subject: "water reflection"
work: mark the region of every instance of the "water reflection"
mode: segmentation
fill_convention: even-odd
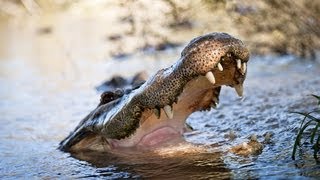
[[[207,179],[214,178],[225,179],[230,177],[230,170],[226,168],[221,157],[221,153],[217,152],[209,152],[202,148],[189,145],[180,145],[165,149],[160,149],[156,151],[150,151],[140,152],[128,151],[125,153],[121,152],[96,153],[98,152],[85,152],[73,154],[74,157],[86,161],[99,168],[110,167],[115,166],[119,170],[126,172],[130,172],[131,174],[130,178],[136,177],[151,178],[167,178],[171,177],[178,178],[202,178]],[[104,176],[105,171],[102,171],[101,176]],[[107,175],[111,174],[107,171]]]

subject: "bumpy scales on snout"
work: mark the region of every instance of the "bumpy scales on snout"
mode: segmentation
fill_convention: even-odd
[[[85,118],[81,122],[78,126],[60,145],[60,149],[68,151],[73,146],[92,134],[99,135],[100,141],[106,141],[112,139],[119,140],[133,136],[141,124],[145,116],[146,112],[153,112],[159,118],[162,111],[168,119],[173,119],[175,112],[173,106],[183,101],[182,96],[183,92],[188,93],[187,87],[197,86],[200,81],[210,85],[210,91],[203,91],[202,99],[209,97],[210,101],[199,102],[195,105],[200,107],[191,109],[194,111],[207,109],[219,102],[218,99],[221,87],[223,85],[234,87],[239,96],[242,96],[243,92],[242,86],[246,75],[247,67],[247,63],[249,59],[249,51],[241,41],[225,33],[212,33],[193,39],[182,51],[180,59],[170,67],[160,70],[153,76],[138,88],[126,93],[115,93],[115,98],[110,98],[111,100],[100,105]],[[92,141],[98,141],[94,137]],[[89,142],[90,138],[86,140]]]

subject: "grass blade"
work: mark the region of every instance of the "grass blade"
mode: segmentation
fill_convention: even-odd
[[[310,95],[314,97],[318,100],[318,104],[320,107],[320,96],[314,95],[316,94],[312,94]]]
[[[318,129],[319,125],[320,127],[320,122],[319,124],[318,122],[314,129],[311,135],[310,139],[310,143],[313,144],[314,139]]]
[[[305,129],[309,126],[312,121],[313,123],[313,120],[309,120],[308,122],[304,124],[302,128],[301,127],[296,138],[293,149],[292,156],[293,161],[295,158],[296,151],[298,146],[300,146],[300,142],[302,137],[302,135]]]
[[[310,138],[310,143],[313,144],[312,149],[314,150],[313,155],[317,163],[320,163],[320,160],[317,156],[320,151],[320,134],[319,130],[320,124],[320,118],[314,116],[314,114],[320,115],[320,110],[318,107],[317,109],[307,113],[301,112],[290,112],[293,113],[298,114],[304,116],[303,118],[298,132],[293,146],[292,157],[293,161],[295,158],[295,157],[298,146],[302,146],[301,145],[306,143],[308,138]],[[305,130],[311,125],[313,126],[312,122],[315,122],[315,124],[313,128],[310,128],[311,132],[311,134],[308,134],[308,135],[303,143],[302,140],[302,134],[303,136]],[[318,100],[318,104],[320,108],[320,96],[319,96],[312,94],[310,95],[314,97]],[[314,143],[316,136],[317,136],[316,142]]]
[[[314,121],[319,123],[320,121],[320,119],[315,118],[314,116],[310,115],[312,112],[308,113],[296,112],[291,112],[294,113],[299,114],[305,116],[310,119]]]
[[[318,102],[320,105],[320,96],[314,95],[316,94],[311,94],[311,96],[316,97],[314,98],[318,99],[319,102]]]
[[[320,134],[319,134],[316,142],[313,146],[314,150],[314,155],[313,155],[316,161],[319,162],[319,160],[317,156],[318,153],[320,149],[319,148],[320,143],[319,145],[320,141]]]

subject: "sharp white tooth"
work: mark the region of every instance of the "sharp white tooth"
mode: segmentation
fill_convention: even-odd
[[[220,71],[223,71],[223,68],[221,64],[219,62],[217,66]]]
[[[206,73],[206,78],[213,84],[215,84],[215,78],[212,72],[210,71]]]
[[[215,95],[212,99],[215,103],[219,104],[219,101],[217,97]]]
[[[242,84],[238,84],[234,86],[235,89],[238,95],[238,96],[242,97],[243,95],[243,85]]]
[[[173,117],[173,111],[171,107],[172,106],[167,105],[163,107],[165,108],[164,109],[165,113],[169,119],[172,119]]]
[[[246,63],[243,63],[242,66],[242,70],[244,74],[246,71],[247,66]]]
[[[241,69],[241,60],[239,59],[236,60],[237,64],[237,68],[240,69]]]
[[[160,114],[161,116],[160,111],[161,113],[160,109],[155,108],[154,111],[154,112],[158,119],[160,119]]]
[[[211,108],[212,108],[216,109],[217,105],[217,103],[213,102],[210,104]]]

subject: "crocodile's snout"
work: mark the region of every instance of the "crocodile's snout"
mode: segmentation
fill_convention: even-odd
[[[230,66],[235,67],[234,64],[238,67],[239,73],[236,73],[234,78],[235,82],[231,81],[224,85],[234,86],[243,82],[246,69],[246,64],[249,58],[249,52],[241,41],[230,36],[230,35],[223,33],[214,33],[199,37],[191,41],[183,51],[182,51],[180,60],[169,68],[160,71],[151,79],[146,84],[143,92],[139,98],[143,105],[150,108],[163,107],[177,101],[177,99],[187,82],[198,76],[206,76],[211,83],[216,86],[221,86],[225,78],[220,79],[215,77],[213,71],[218,70],[216,76],[225,76],[223,71],[225,66]],[[234,61],[223,61],[226,59],[230,59]]]
[[[109,144],[120,144],[119,139],[135,139],[135,145],[142,141],[145,136],[142,132],[146,131],[150,134],[158,129],[154,125],[150,125],[149,121],[157,123],[164,127],[169,124],[172,129],[170,132],[179,131],[183,131],[179,127],[181,123],[165,123],[163,119],[173,119],[184,122],[187,117],[194,111],[209,109],[217,104],[219,100],[219,95],[222,85],[233,86],[240,97],[243,93],[243,84],[246,74],[249,57],[249,51],[241,41],[225,33],[212,33],[193,39],[182,51],[180,59],[170,67],[159,71],[141,86],[127,94],[122,94],[116,99],[101,105],[86,117],[69,137],[61,143],[61,149],[67,150],[74,145],[86,138],[88,133],[97,135]],[[148,128],[145,129],[146,123]]]

